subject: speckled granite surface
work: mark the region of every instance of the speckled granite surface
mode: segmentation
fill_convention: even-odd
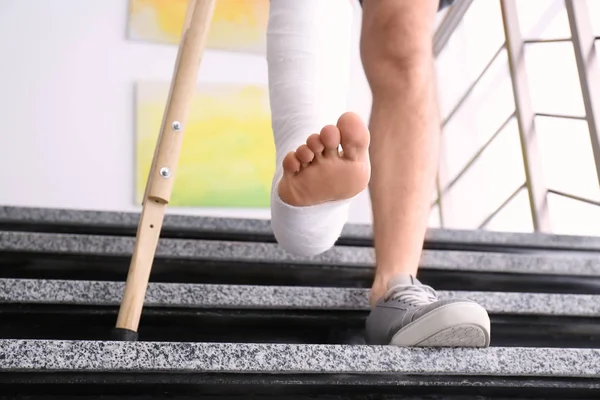
[[[288,263],[311,265],[332,265],[370,267],[374,266],[374,253],[372,248],[340,246],[314,257],[300,257],[288,253],[274,243],[260,243],[171,239],[161,239],[157,249],[156,258],[162,257],[190,259]],[[496,272],[600,276],[600,264],[598,256],[584,255],[554,255],[542,254],[534,255],[448,251],[425,251],[421,261],[421,267],[433,269]],[[15,251],[64,253],[99,255],[130,256],[136,238],[127,237],[18,232],[0,232],[0,250]]]
[[[140,213],[128,212],[117,212],[86,210],[76,210],[52,208],[27,208],[4,206],[0,206],[0,221],[57,223],[106,226],[131,228],[137,226],[140,217]],[[260,234],[272,234],[269,220],[204,217],[174,214],[168,209],[163,225],[164,228],[174,228],[186,230],[215,231],[230,231]]]
[[[150,282],[146,297],[146,305],[153,307],[228,308],[245,309],[254,308],[269,309],[369,310],[367,289],[294,287],[184,284],[158,283]],[[124,282],[108,282],[8,279],[0,279],[0,303],[37,303],[95,305],[119,305],[124,287]],[[475,301],[485,307],[490,313],[500,314],[575,316],[600,317],[600,295],[577,295],[518,293],[439,291],[440,298],[463,298]]]
[[[600,256],[594,255],[573,254],[569,255],[547,254],[516,254],[481,252],[443,251],[424,251],[421,261],[421,266],[431,269],[513,273],[520,274],[537,274],[593,276],[600,276]]]
[[[556,247],[600,251],[600,237],[573,236],[544,234],[513,233],[482,231],[442,229],[429,229],[427,233],[427,240],[450,243],[457,242],[465,242],[479,244],[542,247]],[[0,221],[21,222],[32,222],[82,224],[89,224],[118,227],[136,227],[139,220],[139,213],[49,208],[39,208],[0,206]],[[237,232],[273,235],[269,220],[204,217],[174,214],[173,210],[168,210],[163,227],[176,229],[223,232],[233,231]],[[372,238],[372,226],[363,224],[347,224],[343,231],[342,236],[350,238]]]
[[[511,376],[600,377],[600,349],[545,349],[523,348],[453,349],[415,349],[386,346],[352,346],[264,344],[193,343],[114,342],[0,340],[0,371],[94,371],[181,372],[187,371],[225,373],[372,373],[478,375]]]

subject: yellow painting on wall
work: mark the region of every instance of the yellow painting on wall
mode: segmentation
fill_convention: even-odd
[[[204,207],[269,208],[270,192],[275,163],[275,151],[272,134],[268,90],[264,86],[214,83],[201,83],[198,87],[190,109],[180,158],[177,168],[170,206]],[[136,85],[136,203],[141,204],[169,92],[169,83],[143,82]]]
[[[266,49],[266,33],[270,0],[217,0],[207,42],[208,48],[232,51],[255,53],[264,53]],[[183,26],[188,0],[130,0],[129,13],[129,37],[132,39],[171,44],[179,44],[181,32]]]

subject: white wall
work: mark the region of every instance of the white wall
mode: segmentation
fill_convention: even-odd
[[[2,126],[0,133],[0,204],[26,206],[131,211],[140,209],[134,202],[134,83],[138,80],[170,80],[177,47],[129,41],[126,36],[128,0],[0,0],[0,119]],[[206,50],[198,80],[209,81],[267,83],[267,71],[264,57]],[[362,69],[358,52],[360,9],[356,6],[354,39],[356,44],[352,57],[353,75],[349,108],[368,118],[370,105],[370,93]],[[168,208],[170,213],[269,218],[269,211]],[[371,222],[371,215],[368,197],[365,192],[354,202],[350,222]],[[240,65],[245,73],[240,75]]]

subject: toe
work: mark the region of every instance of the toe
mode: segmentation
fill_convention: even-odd
[[[338,149],[340,144],[341,138],[340,128],[332,125],[327,125],[322,129],[320,134],[321,140],[325,148],[325,152],[329,154],[338,154]]]
[[[293,174],[299,171],[301,166],[301,162],[298,159],[295,152],[289,152],[284,159],[282,163],[283,168],[285,173],[289,173]]]
[[[344,157],[355,160],[359,160],[368,157],[368,149],[370,141],[370,134],[367,127],[359,116],[352,112],[346,112],[339,119],[337,125],[339,129],[341,138],[340,139]]]
[[[312,151],[315,155],[315,156],[318,155],[322,154],[325,149],[325,147],[323,143],[319,134],[313,134],[307,138],[307,145]]]
[[[314,156],[314,154],[312,150],[307,146],[309,145],[304,144],[299,147],[296,151],[296,156],[299,161],[303,164],[309,163],[313,160]]]

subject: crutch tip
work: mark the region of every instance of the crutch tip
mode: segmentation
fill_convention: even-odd
[[[110,337],[112,341],[137,341],[138,337],[138,333],[134,331],[128,329],[122,328],[112,328]]]

